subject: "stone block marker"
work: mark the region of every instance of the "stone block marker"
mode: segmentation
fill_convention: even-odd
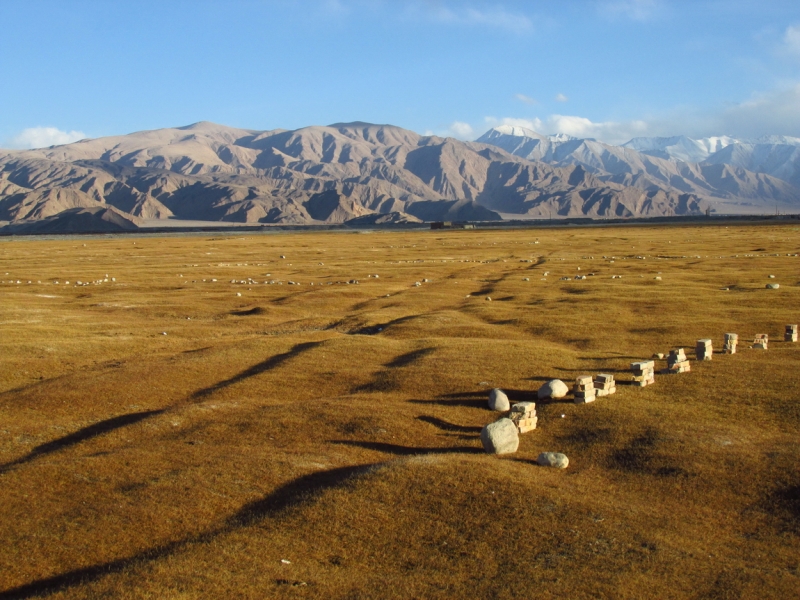
[[[723,353],[728,354],[735,354],[738,341],[738,334],[734,333],[724,333],[724,340]]]
[[[516,426],[520,434],[528,432],[536,429],[538,421],[534,402],[522,402],[512,405],[508,417]]]
[[[695,349],[696,355],[696,359],[699,361],[708,361],[712,360],[713,352],[712,343],[712,339],[703,339],[697,340]]]
[[[602,397],[614,394],[616,390],[614,376],[610,374],[597,374],[593,381],[596,396]]]
[[[754,338],[753,348],[767,350],[768,348],[768,334],[756,334]]]
[[[564,398],[568,394],[569,389],[565,383],[557,378],[549,381],[541,386],[537,392],[537,396],[540,400],[549,398],[556,399]]]
[[[655,364],[653,360],[630,363],[630,367],[633,373],[633,378],[632,383],[634,386],[643,387],[654,383],[654,372]]]
[[[592,376],[587,375],[585,376],[579,376],[576,380],[573,390],[574,398],[574,402],[578,404],[594,402],[596,398],[595,390]]]
[[[508,397],[503,391],[497,388],[491,390],[489,394],[488,405],[490,409],[494,411],[505,412],[509,410],[510,404]]]
[[[509,418],[502,418],[484,427],[480,436],[483,447],[486,452],[492,454],[504,454],[513,453],[517,451],[519,444],[519,438],[517,426]]]
[[[686,356],[683,348],[679,348],[670,350],[667,360],[667,369],[663,372],[668,373],[680,373],[689,372],[691,369],[690,364]]]
[[[568,457],[562,453],[548,452],[542,452],[537,458],[537,464],[541,466],[559,468],[564,469],[568,467],[569,461]]]
[[[798,324],[787,324],[785,327],[784,341],[789,342],[798,342]]]

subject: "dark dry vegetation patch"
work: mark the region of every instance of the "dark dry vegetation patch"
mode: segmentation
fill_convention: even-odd
[[[0,248],[0,382],[0,598],[267,598],[697,598],[795,598],[800,587],[800,448],[800,345],[781,342],[784,324],[800,322],[800,259],[797,227],[768,225],[540,230],[294,234],[217,237],[123,237],[3,240]],[[614,372],[620,382],[616,395],[582,406],[566,401],[538,404],[539,429],[522,436],[519,453],[501,458],[483,455],[478,433],[495,416],[485,408],[489,389],[500,386],[513,401],[531,400],[544,380]],[[692,358],[695,339],[711,337],[717,350],[726,331],[740,333],[740,353],[693,364],[691,374],[657,376],[656,385],[642,389],[623,384],[629,363],[683,344]],[[536,467],[540,451],[563,451],[571,458],[566,472]],[[764,332],[773,340],[767,352],[747,349],[750,336]],[[74,282],[106,279],[106,283],[76,287]]]

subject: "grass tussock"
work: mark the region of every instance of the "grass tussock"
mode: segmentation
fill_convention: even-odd
[[[800,483],[798,461],[800,344],[782,342],[783,325],[800,321],[800,233],[796,226],[644,227],[487,231],[289,234],[240,237],[123,237],[3,240],[0,253],[0,598],[96,598],[297,598],[697,598],[794,597],[800,585]],[[602,372],[618,375],[618,393],[585,406],[563,401],[538,404],[539,428],[521,437],[519,453],[500,458],[483,455],[478,434],[496,416],[485,407],[489,389],[500,386],[513,401],[532,400],[543,381]],[[682,345],[691,359],[696,339],[711,337],[718,353],[725,331],[740,334],[739,353],[692,363],[691,373],[657,376],[654,387],[624,386],[629,363]],[[571,467],[557,472],[534,465],[541,451],[566,452]],[[755,333],[770,334],[769,351],[748,348]]]

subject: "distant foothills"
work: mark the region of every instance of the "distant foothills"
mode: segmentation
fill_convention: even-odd
[[[353,122],[288,130],[254,131],[201,122],[192,125],[82,141],[41,149],[0,151],[0,220],[14,224],[58,220],[60,215],[84,214],[123,228],[177,220],[261,224],[307,225],[355,222],[369,224],[455,220],[482,221],[584,217],[603,218],[634,218],[686,215],[800,213],[800,138],[773,136],[751,141],[722,137],[694,140],[686,137],[636,138],[620,146],[562,135],[549,136],[516,126],[495,127],[473,142],[423,135],[394,126]]]

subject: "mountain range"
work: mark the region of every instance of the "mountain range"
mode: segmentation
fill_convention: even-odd
[[[492,129],[474,142],[418,134],[395,126],[355,122],[288,130],[254,131],[201,122],[191,125],[88,140],[41,149],[0,151],[0,220],[19,223],[72,214],[110,214],[95,209],[110,208],[131,223],[170,219],[275,224],[370,223],[445,220],[485,220],[575,217],[638,217],[701,214],[708,210],[727,213],[795,212],[800,212],[800,138],[777,138],[746,142],[727,137],[692,140],[688,138],[636,138],[621,146],[567,136],[547,136],[519,127],[503,126]]]

